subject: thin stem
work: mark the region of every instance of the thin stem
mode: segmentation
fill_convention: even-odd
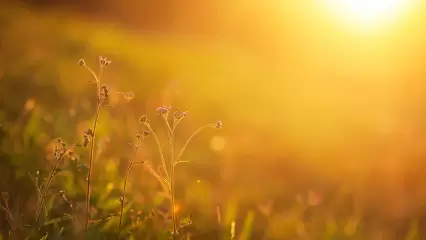
[[[89,223],[89,224],[93,224],[99,222],[110,219],[111,218],[117,216],[114,214],[110,214],[108,215],[95,220],[91,220]]]
[[[189,163],[189,161],[178,161],[174,163],[173,166],[173,167],[177,167],[175,166],[178,165],[180,163]]]
[[[96,133],[97,124],[102,106],[104,100],[101,95],[101,87],[100,80],[102,75],[103,69],[101,65],[100,70],[98,77],[90,67],[86,66],[86,67],[92,74],[96,81],[97,87],[97,108],[96,110],[94,123],[92,131],[93,132],[91,144],[89,163],[89,170],[87,180],[87,187],[86,192],[87,190],[86,199],[86,216],[84,232],[85,238],[87,238],[88,226],[90,219],[89,211],[90,211],[91,186],[92,169],[94,156]]]
[[[156,142],[157,146],[160,156],[162,162],[162,166],[166,175],[167,180],[170,181],[169,172],[168,174],[167,167],[165,159],[161,145],[161,144],[156,133],[152,130],[151,126],[148,125],[148,128],[154,137],[154,138]]]
[[[42,194],[40,189],[43,188],[44,184],[44,183],[39,187],[37,183],[38,181],[35,180],[31,174],[31,173],[28,172],[29,177],[30,175],[31,181],[32,181],[34,186],[37,191],[37,207],[40,202],[40,201]],[[37,208],[36,210],[36,215],[37,213]]]
[[[91,73],[95,80],[96,85],[97,83],[98,93],[98,100],[100,97],[100,79],[102,71],[102,66],[100,71],[99,78],[95,73],[89,66],[85,65],[83,66]]]
[[[162,114],[163,118],[168,129],[168,133],[170,145],[170,177],[169,181],[170,185],[171,201],[171,205],[170,210],[172,214],[173,235],[175,238],[176,234],[176,221],[175,204],[174,173],[174,136],[175,124],[173,124],[173,129],[170,125],[168,119],[168,114]]]
[[[184,117],[180,117],[180,118],[174,121],[172,129],[174,132],[176,128],[183,118]]]
[[[168,115],[167,117],[167,114],[164,114],[162,115],[164,120],[165,120],[166,125],[168,129],[168,135],[170,139],[168,140],[172,141],[172,134],[174,129],[171,128],[170,124],[167,119]]]
[[[7,215],[8,219],[7,220],[9,224],[11,229],[14,231],[15,229],[15,222],[12,214],[9,208],[9,206],[8,202],[5,198],[1,197],[0,197],[4,202],[4,207],[3,204],[0,204],[0,207],[4,210]]]
[[[55,174],[55,172],[60,161],[63,159],[67,152],[76,146],[76,144],[73,144],[64,150],[57,160],[53,166],[46,184],[44,187],[44,190],[41,196],[39,204],[38,209],[36,212],[36,222],[38,222],[43,206],[44,200],[46,196],[52,180]]]
[[[201,127],[196,130],[187,140],[181,150],[177,158],[176,157],[176,162],[179,162],[185,151],[187,147],[193,138],[204,129],[210,127],[214,126],[212,124],[208,124],[206,125]]]
[[[144,164],[145,168],[158,180],[162,187],[165,193],[169,194],[170,188],[170,184],[169,186],[168,180],[160,176],[153,168],[150,164]],[[169,196],[167,196],[167,198],[172,198]]]
[[[93,128],[92,133],[93,131],[93,135],[92,137],[90,153],[89,164],[89,170],[87,180],[87,185],[86,192],[87,190],[86,199],[86,213],[85,228],[84,233],[87,238],[88,226],[90,219],[89,213],[90,209],[91,186],[92,169],[94,155],[95,145],[95,140],[97,124],[99,118],[101,107],[102,107],[103,99],[99,98],[98,101]]]
[[[171,177],[170,181],[171,199],[171,206],[172,216],[173,232],[173,236],[176,236],[176,222],[175,203],[175,197],[174,180],[175,175],[174,168],[174,131],[171,131],[171,137],[170,141],[171,145],[170,149],[171,153],[171,157],[170,161],[171,167]]]
[[[128,177],[130,174],[130,172],[135,160],[139,147],[137,144],[135,147],[135,150],[131,160],[130,161],[126,172],[125,175],[123,190],[122,198],[120,199],[121,203],[120,215],[118,228],[117,239],[119,239],[119,236],[121,232],[121,227],[123,214],[124,208],[125,196],[127,184]]]

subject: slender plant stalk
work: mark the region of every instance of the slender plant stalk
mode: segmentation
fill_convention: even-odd
[[[163,189],[164,193],[168,194],[167,195],[166,197],[171,199],[171,197],[169,191],[170,191],[168,183],[165,182],[165,178],[164,178],[161,176],[159,174],[156,170],[154,170],[152,166],[148,164],[144,164],[144,166],[154,178],[158,180]]]
[[[174,167],[174,128],[171,132],[171,137],[170,135],[171,141],[170,140],[171,148],[171,162],[170,160],[171,168],[170,188],[171,194],[171,206],[172,216],[173,232],[173,236],[176,236],[177,232],[176,225],[176,221],[175,202],[175,198],[174,179],[175,176]]]
[[[166,178],[170,183],[170,179],[165,159],[161,145],[161,144],[157,135],[152,129],[151,126],[148,125],[148,128],[149,130],[152,134],[156,142],[157,146],[160,156],[162,162],[162,166],[164,171],[166,175]]]
[[[75,147],[76,145],[77,144],[73,144],[65,149],[64,150],[56,161],[54,165],[53,166],[46,184],[44,187],[44,190],[41,196],[40,200],[36,213],[36,222],[38,222],[43,207],[44,201],[50,186],[52,180],[55,174],[58,165],[67,153],[69,151]]]
[[[175,150],[174,141],[175,129],[182,119],[180,117],[177,121],[175,118],[172,128],[167,119],[167,115],[163,115],[167,126],[169,131],[170,143],[170,149],[171,153],[170,162],[171,165],[170,170],[170,181],[171,203],[172,218],[173,230],[173,235],[176,236],[177,234],[177,222],[175,208],[175,166],[180,163],[180,159],[185,151],[187,147],[193,138],[204,129],[213,125],[211,124],[206,125],[197,129],[187,140],[181,150],[177,158],[175,160]]]
[[[91,183],[92,173],[93,161],[95,149],[96,130],[99,117],[102,106],[104,100],[101,95],[101,85],[100,81],[102,73],[102,65],[100,68],[100,72],[98,76],[94,73],[92,69],[85,65],[85,66],[92,74],[95,79],[97,86],[97,107],[96,109],[94,122],[92,132],[91,146],[90,149],[89,168],[87,180],[86,197],[86,218],[85,220],[84,235],[87,239],[88,227],[90,220],[90,209],[91,187]]]
[[[2,197],[0,197],[4,202],[4,206],[0,202],[0,206],[6,214],[7,215],[6,219],[9,224],[12,231],[15,231],[16,227],[15,228],[15,223],[14,218],[11,212],[9,207],[8,200]]]
[[[180,160],[184,153],[187,147],[194,137],[200,133],[200,132],[206,128],[214,126],[211,124],[207,124],[197,129],[187,140],[181,150],[177,158],[176,159],[176,163],[175,165],[180,162]]]
[[[164,114],[163,117],[164,120],[168,130],[169,141],[170,143],[170,171],[169,184],[170,182],[171,205],[170,210],[172,214],[173,235],[174,239],[175,238],[177,233],[176,222],[175,201],[174,180],[174,157],[175,153],[174,144],[174,132],[176,124],[174,124],[173,129],[170,125],[168,121],[168,114]]]
[[[126,172],[125,175],[123,190],[121,201],[121,205],[119,221],[117,237],[117,240],[118,240],[121,232],[121,227],[123,214],[124,208],[125,196],[127,184],[128,177],[130,174],[131,169],[134,164],[139,147],[138,145],[135,145],[135,150],[133,155],[130,161]]]
[[[214,124],[208,124],[197,129],[187,140],[181,150],[176,159],[175,154],[175,144],[174,146],[175,129],[182,119],[182,115],[174,118],[173,121],[173,125],[171,126],[168,120],[169,109],[161,108],[160,106],[159,111],[162,115],[168,130],[168,134],[170,146],[170,170],[168,170],[164,156],[162,147],[157,135],[152,129],[149,123],[145,125],[152,134],[157,144],[158,149],[162,163],[162,164],[166,177],[162,180],[167,181],[171,198],[171,205],[170,209],[172,217],[173,233],[173,238],[175,239],[177,235],[177,223],[175,208],[175,168],[177,164],[188,162],[180,160],[184,153],[187,147],[193,138],[204,129],[210,127],[214,127],[221,128],[221,122]],[[158,178],[157,174],[153,174]],[[220,125],[217,124],[220,123]]]

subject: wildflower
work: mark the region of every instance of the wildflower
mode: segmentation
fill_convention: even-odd
[[[181,113],[180,113],[177,111],[175,111],[174,114],[174,118],[177,120],[179,120],[187,116],[188,112],[186,111],[185,111]]]
[[[158,107],[156,110],[158,113],[164,115],[168,113],[172,108],[172,106],[169,106],[167,107],[163,105],[163,106]]]
[[[175,111],[173,115],[175,118],[178,118],[180,115],[178,111]]]

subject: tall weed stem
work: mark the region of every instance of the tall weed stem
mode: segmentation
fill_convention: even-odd
[[[118,240],[121,232],[121,228],[122,220],[124,209],[125,198],[127,183],[128,178],[130,174],[132,166],[134,165],[137,153],[139,149],[139,145],[134,145],[134,153],[128,165],[125,175],[124,182],[123,191],[122,195],[120,199],[121,204],[120,211],[119,223],[118,227],[117,240]]]
[[[88,227],[90,220],[90,211],[91,189],[91,182],[93,170],[93,162],[95,149],[96,139],[96,133],[98,121],[102,106],[104,102],[108,97],[108,89],[105,85],[101,85],[101,79],[104,68],[110,65],[111,61],[109,61],[105,58],[99,56],[100,71],[97,76],[92,69],[85,64],[84,60],[80,60],[79,63],[80,65],[85,67],[92,75],[96,84],[97,88],[97,105],[94,120],[93,127],[91,130],[91,143],[90,148],[89,167],[87,179],[86,198],[86,216],[84,230],[84,235],[87,239]]]
[[[57,170],[58,165],[68,152],[73,149],[76,145],[77,144],[74,144],[64,149],[63,151],[56,160],[49,175],[49,177],[45,185],[44,184],[43,192],[41,195],[39,203],[37,208],[36,215],[36,222],[38,222],[43,208],[44,201],[48,191],[53,178],[54,177]]]

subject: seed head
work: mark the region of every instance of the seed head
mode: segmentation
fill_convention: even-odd
[[[147,123],[148,121],[148,117],[145,115],[143,115],[139,118],[139,122],[142,123]]]
[[[80,59],[78,62],[78,65],[81,66],[85,66],[86,64],[84,59]]]
[[[124,98],[128,101],[132,100],[134,97],[134,93],[131,91],[129,91],[124,94]]]
[[[99,58],[99,62],[100,66],[105,68],[106,67],[110,65],[111,63],[111,61],[108,61],[106,57],[105,58],[101,56]]]
[[[105,99],[108,99],[109,95],[109,90],[107,85],[103,84],[101,87],[101,97]]]
[[[219,120],[219,121],[216,122],[215,127],[215,128],[220,129],[221,129],[223,125],[222,123],[223,122]]]
[[[148,137],[151,133],[151,131],[145,130],[143,130],[142,133],[143,137]]]
[[[82,141],[82,146],[86,148],[88,147],[90,141],[88,135],[84,135],[83,142]]]
[[[90,128],[88,129],[84,132],[84,133],[89,136],[93,137],[94,134],[92,130]]]

